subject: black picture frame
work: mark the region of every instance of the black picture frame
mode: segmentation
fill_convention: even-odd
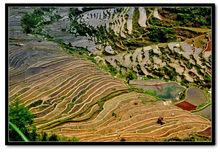
[[[6,3],[5,6],[5,145],[113,145],[117,146],[124,145],[131,146],[136,145],[158,145],[156,146],[163,145],[201,145],[205,146],[206,145],[215,145],[216,143],[216,119],[215,115],[216,111],[216,100],[215,102],[216,96],[215,98],[216,92],[216,77],[215,79],[216,74],[215,70],[216,70],[215,66],[216,62],[215,55],[216,50],[215,49],[215,42],[216,44],[215,34],[216,30],[215,29],[216,22],[215,9],[215,4],[213,3],[148,3],[137,3],[139,4],[131,3],[128,4],[124,3],[117,4],[105,3],[89,3],[85,4],[74,3],[76,4],[70,3]],[[61,142],[63,141],[55,142],[31,142],[33,141],[27,142],[20,142],[9,141],[8,134],[9,129],[8,128],[8,95],[9,91],[8,86],[8,81],[9,83],[8,76],[9,72],[8,71],[9,66],[8,61],[8,30],[9,32],[8,23],[8,13],[9,7],[13,7],[14,6],[54,6],[60,7],[69,6],[75,6],[73,7],[82,6],[138,6],[180,6],[180,7],[184,6],[193,7],[193,6],[200,7],[211,7],[212,11],[212,42],[213,40],[212,47],[212,137],[211,142],[187,142],[189,141],[183,142]]]

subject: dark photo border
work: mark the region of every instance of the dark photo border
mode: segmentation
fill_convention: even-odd
[[[155,4],[149,3],[137,3],[139,4],[131,3],[128,4],[124,3],[119,4],[103,3],[92,3],[82,4],[62,3],[6,3],[5,6],[5,144],[8,145],[158,145],[156,146],[163,145],[215,145],[216,143],[216,120],[215,116],[216,110],[216,96],[215,98],[216,92],[216,88],[215,83],[216,85],[216,80],[215,75],[216,77],[215,69],[216,71],[215,64],[215,42],[216,44],[215,34],[216,30],[215,29],[216,22],[215,15],[215,4],[213,3],[170,3],[172,4],[166,3],[153,3]],[[9,70],[8,72],[9,67],[8,60],[8,34],[9,30],[8,25],[8,15],[9,7],[15,7],[15,6],[19,7],[20,6],[56,6],[58,7],[71,6],[75,7],[80,6],[181,6],[179,7],[183,6],[194,7],[192,6],[201,7],[211,7],[212,11],[212,42],[213,40],[212,47],[212,137],[211,142],[188,142],[190,141],[182,142],[61,142],[63,141],[55,142],[25,142],[21,141],[17,142],[13,141],[9,141],[8,132],[9,132],[8,123],[8,109],[9,103],[8,105],[9,90],[8,85],[9,81],[8,78]]]

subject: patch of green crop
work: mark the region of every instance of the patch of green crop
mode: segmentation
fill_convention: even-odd
[[[130,92],[135,91],[133,92],[141,93],[151,96],[157,99],[157,100],[161,100],[161,98],[159,98],[155,90],[143,90],[145,89],[135,87],[131,85],[128,85],[129,89]]]
[[[157,96],[157,94],[155,90],[145,90],[147,91],[143,91],[147,94],[153,96]]]
[[[197,108],[191,112],[196,112],[204,110],[206,108],[211,105],[211,102],[209,101],[207,102],[205,102],[197,106]]]

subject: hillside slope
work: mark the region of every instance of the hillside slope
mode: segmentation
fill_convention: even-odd
[[[211,51],[208,46],[211,41],[209,30],[201,33],[192,38],[183,38],[185,42],[171,42],[165,43],[149,41],[142,46],[133,46],[134,50],[127,46],[122,46],[122,49],[116,49],[121,46],[114,47],[111,43],[111,39],[108,41],[97,35],[88,36],[88,33],[76,36],[72,36],[73,29],[66,31],[63,27],[69,26],[75,20],[75,27],[79,24],[86,25],[95,29],[93,30],[103,31],[102,27],[109,27],[107,32],[114,31],[115,36],[120,38],[119,42],[125,42],[124,38],[129,39],[129,35],[134,36],[130,39],[136,39],[134,22],[143,28],[148,28],[150,23],[143,22],[153,16],[159,20],[165,17],[159,16],[160,10],[153,8],[147,9],[141,8],[97,8],[80,12],[79,16],[72,16],[67,11],[70,7],[48,10],[43,13],[43,20],[49,22],[39,27],[31,27],[32,33],[24,34],[21,19],[27,12],[31,13],[40,8],[10,8],[9,17],[9,104],[13,103],[18,98],[24,106],[28,108],[34,115],[34,122],[38,133],[45,132],[49,134],[56,134],[65,137],[77,137],[81,141],[166,141],[172,139],[186,139],[192,135],[199,134],[211,129],[211,120],[208,119],[197,113],[182,109],[174,104],[174,103],[139,89],[131,87],[131,81],[126,81],[116,76],[121,72],[135,71],[138,80],[143,76],[150,78],[158,79],[162,77],[163,81],[171,80],[182,84],[181,91],[191,83],[202,86],[201,89],[210,89],[209,79],[212,75],[210,70],[208,70],[211,66]],[[98,65],[97,58],[104,62],[107,67],[113,67],[117,74],[114,77],[108,72]],[[97,49],[99,45],[101,49],[98,52],[90,50],[91,54],[80,51],[82,47],[88,49]],[[134,20],[134,15],[138,11],[140,15],[140,19]],[[51,12],[59,16],[52,20],[50,14]],[[151,85],[159,90],[158,84],[151,82]],[[157,122],[163,117],[163,123]],[[210,131],[207,136],[212,136]],[[139,37],[141,33],[136,33]],[[90,60],[92,58],[95,63]]]
[[[130,91],[123,81],[114,78],[96,68],[94,64],[91,62],[54,52],[52,57],[47,55],[50,43],[44,42],[39,42],[42,44],[38,47],[34,44],[35,53],[40,54],[44,52],[47,56],[40,56],[35,63],[31,64],[28,60],[29,66],[21,71],[19,71],[19,75],[25,75],[25,77],[18,77],[18,75],[10,74],[10,102],[13,102],[15,98],[19,98],[26,107],[28,107],[35,117],[34,122],[39,132],[42,131],[49,133],[55,133],[59,135],[70,137],[76,136],[82,141],[118,141],[123,138],[127,141],[149,141],[153,140],[157,141],[177,137],[181,139],[186,137],[190,134],[203,131],[211,126],[210,121],[206,119],[183,110],[173,105],[164,105],[162,101],[158,101],[151,96]],[[12,64],[13,69],[9,72],[14,71],[26,65],[24,64]],[[165,124],[161,125],[156,123],[159,116],[164,118]],[[21,56],[13,55],[13,59],[20,61]],[[41,47],[43,43],[47,43],[46,49]],[[54,56],[57,53],[56,58]]]

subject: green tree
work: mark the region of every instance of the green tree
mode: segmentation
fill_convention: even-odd
[[[21,25],[22,27],[24,32],[27,33],[31,33],[35,31],[35,27],[36,28],[42,25],[43,23],[43,11],[39,10],[34,10],[34,11],[30,13],[26,13],[22,18],[21,21]]]
[[[10,104],[9,107],[9,122],[13,124],[13,125],[10,125],[9,126],[9,140],[12,141],[21,141],[23,140],[17,131],[13,127],[13,126],[14,124],[25,136],[29,137],[29,132],[28,128],[32,125],[34,116],[33,116],[31,112],[29,112],[27,108],[20,104],[20,103],[19,99],[16,99],[15,103]]]

